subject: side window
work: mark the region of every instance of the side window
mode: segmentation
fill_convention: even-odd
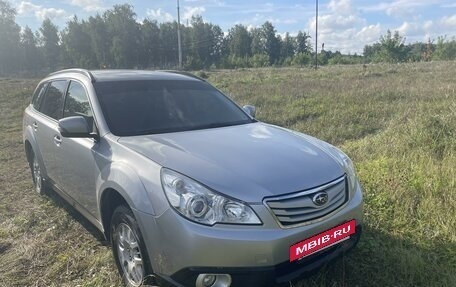
[[[65,100],[64,107],[64,117],[77,116],[84,116],[87,120],[90,127],[92,127],[92,131],[96,129],[93,118],[93,114],[90,105],[87,93],[83,85],[75,81],[71,81],[68,90]]]
[[[42,101],[44,93],[45,93],[48,83],[42,83],[35,91],[35,92],[32,99],[32,103],[33,107],[37,110],[39,110],[40,105]]]
[[[67,84],[67,80],[58,80],[50,83],[45,95],[43,104],[40,105],[40,111],[46,115],[57,120],[59,120],[62,116],[63,97]]]
[[[92,118],[93,116],[90,106],[87,94],[83,85],[75,81],[71,81],[70,84],[65,101],[64,110],[64,117],[75,116],[83,116],[88,118]]]

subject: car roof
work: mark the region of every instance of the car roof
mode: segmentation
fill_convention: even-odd
[[[95,70],[73,69],[68,69],[52,73],[48,77],[50,76],[63,75],[71,73],[75,73],[82,74],[86,76],[93,82],[125,81],[136,80],[183,80],[204,81],[204,80],[188,72],[180,71],[156,71],[142,70],[120,69]]]

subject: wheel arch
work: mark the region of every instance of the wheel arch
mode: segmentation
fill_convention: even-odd
[[[38,144],[37,144],[35,136],[33,132],[30,127],[28,127],[24,130],[24,134],[23,139],[25,153],[27,162],[31,165],[32,156],[34,155],[37,159],[40,164],[43,177],[44,180],[46,181],[47,176],[47,172],[45,164],[44,166],[44,161],[40,153]]]
[[[120,192],[113,188],[108,188],[103,191],[100,200],[100,207],[101,221],[103,228],[103,232],[106,240],[110,240],[110,232],[111,232],[110,228],[112,215],[114,211],[118,206],[123,205],[128,208],[132,209],[131,208],[126,199],[122,196]]]
[[[26,139],[24,143],[25,152],[26,154],[26,158],[28,163],[31,164],[32,156],[34,153],[32,145],[28,139]]]

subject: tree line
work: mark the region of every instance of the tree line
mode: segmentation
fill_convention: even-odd
[[[364,57],[366,62],[387,62],[391,63],[406,62],[412,62],[438,60],[456,60],[456,38],[448,39],[445,37],[438,37],[436,41],[432,41],[429,39],[426,43],[420,42],[405,45],[405,37],[401,36],[398,31],[392,32],[389,29],[386,34],[380,37],[379,41],[372,45],[366,45],[364,48]]]
[[[178,67],[177,22],[159,23],[154,20],[148,19],[138,22],[132,6],[128,4],[116,5],[103,13],[82,20],[75,16],[67,22],[65,27],[61,31],[50,19],[45,19],[38,30],[34,32],[28,26],[22,29],[15,21],[17,12],[6,0],[0,0],[0,76],[15,75],[37,75],[64,68],[77,67],[92,69],[114,68],[171,69]],[[183,68],[191,70],[213,68],[238,68],[276,66],[307,66],[312,64],[315,53],[310,42],[310,34],[300,31],[295,37],[287,33],[283,36],[278,35],[274,25],[267,21],[262,26],[251,29],[239,24],[234,26],[225,35],[219,25],[205,22],[201,16],[193,16],[188,26],[181,25],[183,60]],[[405,45],[405,39],[398,32],[392,33],[388,31],[376,44],[365,46],[363,55],[344,55],[339,52],[326,51],[322,48],[317,54],[318,64],[348,64],[372,62],[391,62],[445,60],[456,59],[456,39],[438,38],[437,42],[419,43]]]

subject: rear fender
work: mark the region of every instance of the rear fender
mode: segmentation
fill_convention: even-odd
[[[40,163],[41,171],[44,180],[46,180],[47,176],[47,172],[44,163],[39,147],[36,140],[35,134],[31,126],[26,126],[23,133],[24,150],[26,147],[24,143],[29,142],[34,154],[37,158],[38,162]],[[27,160],[28,162],[28,157]]]

